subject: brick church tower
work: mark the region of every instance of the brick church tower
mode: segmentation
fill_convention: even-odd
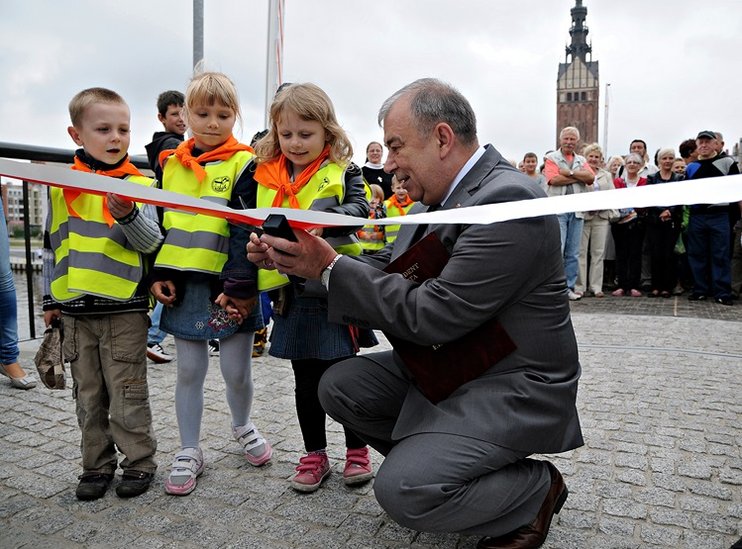
[[[566,47],[565,62],[559,64],[557,84],[557,147],[559,143],[559,132],[563,127],[572,126],[579,128],[582,144],[598,142],[599,76],[598,61],[592,61],[592,48],[587,42],[588,28],[584,24],[588,9],[582,5],[582,0],[576,0],[576,5],[571,9],[572,25],[569,31],[572,43]]]

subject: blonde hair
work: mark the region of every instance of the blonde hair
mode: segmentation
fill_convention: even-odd
[[[591,153],[597,152],[602,160],[604,157],[602,149],[598,143],[592,143],[585,146],[582,153],[586,157]]]
[[[96,103],[119,104],[128,106],[123,98],[117,93],[111,90],[100,87],[93,87],[78,92],[71,100],[68,106],[71,122],[74,127],[80,127],[86,109],[91,105]]]
[[[326,140],[330,147],[329,157],[332,162],[343,165],[348,164],[353,156],[353,150],[349,138],[337,120],[333,105],[330,99],[324,91],[313,83],[290,84],[276,95],[270,109],[270,126],[268,134],[255,145],[255,150],[258,163],[265,162],[277,158],[281,153],[277,126],[281,116],[285,110],[289,109],[295,112],[303,120],[320,122],[326,133]]]
[[[369,187],[371,191],[371,193],[372,199],[376,198],[383,202],[384,198],[384,192],[382,188],[378,185],[376,184],[370,184]]]
[[[234,112],[237,120],[241,121],[240,107],[237,89],[232,80],[223,73],[215,72],[201,72],[192,78],[186,90],[184,108],[184,114],[187,122],[190,113],[198,106],[213,106],[218,103],[225,106]]]
[[[657,156],[658,160],[664,156],[668,155],[672,155],[674,157],[676,156],[674,148],[670,148],[666,147],[667,148],[662,148],[658,151]]]

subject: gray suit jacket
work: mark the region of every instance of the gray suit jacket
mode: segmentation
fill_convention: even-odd
[[[416,226],[402,226],[395,244],[361,262],[342,257],[335,266],[330,279],[329,320],[380,329],[420,344],[442,343],[458,338],[496,315],[518,348],[478,378],[460,387],[449,397],[434,406],[413,385],[409,388],[393,433],[395,439],[422,432],[446,432],[471,436],[517,450],[539,453],[562,452],[583,444],[575,403],[580,369],[576,342],[571,322],[560,244],[559,226],[555,215],[484,225],[436,225],[428,228],[436,232],[452,256],[440,276],[417,286],[397,274],[387,274],[376,268],[399,256],[411,245]],[[510,166],[493,147],[488,145],[485,153],[461,181],[444,205],[444,209],[543,197],[545,193],[533,181]],[[375,355],[375,360],[394,360],[404,372],[405,368],[397,354]],[[425,211],[424,205],[414,211]]]

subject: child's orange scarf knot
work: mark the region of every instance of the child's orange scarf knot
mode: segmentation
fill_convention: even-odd
[[[321,167],[324,162],[329,156],[330,145],[326,145],[321,154],[301,172],[295,181],[291,182],[286,157],[281,153],[277,158],[258,164],[254,178],[260,185],[277,191],[272,204],[273,207],[281,207],[286,196],[288,196],[289,206],[295,209],[302,209],[296,196]]]
[[[93,170],[86,164],[76,156],[74,158],[74,164],[70,169],[91,173],[120,178],[129,175],[144,176],[131,162],[128,158],[119,166],[111,170]],[[65,189],[63,193],[69,216],[80,218],[80,216],[75,210],[72,204],[83,192],[70,189]],[[108,226],[112,227],[114,223],[114,219],[109,210],[106,198],[102,196],[102,215]]]
[[[159,160],[161,165],[167,157],[173,154],[178,161],[185,167],[191,170],[194,174],[200,183],[206,176],[206,172],[202,166],[202,164],[218,160],[227,160],[240,151],[246,151],[253,152],[253,149],[247,145],[238,142],[234,136],[230,136],[228,140],[213,150],[203,153],[195,158],[192,154],[195,143],[195,139],[191,138],[183,142],[174,150],[165,150],[160,153]]]
[[[400,216],[406,214],[404,208],[412,204],[413,203],[408,194],[405,198],[405,202],[400,202],[396,194],[389,199],[390,206],[396,207]]]

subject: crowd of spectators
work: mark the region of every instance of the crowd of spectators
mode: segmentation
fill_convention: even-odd
[[[687,293],[690,301],[713,300],[722,305],[732,306],[742,290],[742,202],[619,209],[559,214],[566,279],[570,300],[578,300],[585,296],[603,297],[608,293],[614,296],[666,298]],[[739,174],[739,163],[725,150],[722,133],[708,130],[700,131],[695,138],[684,139],[676,148],[660,148],[650,158],[644,139],[631,140],[627,155],[605,158],[599,144],[581,143],[578,129],[567,126],[561,130],[559,149],[545,153],[540,168],[536,168],[534,160],[538,158],[534,152],[527,153],[517,167],[541,185],[549,196],[627,188]]]

